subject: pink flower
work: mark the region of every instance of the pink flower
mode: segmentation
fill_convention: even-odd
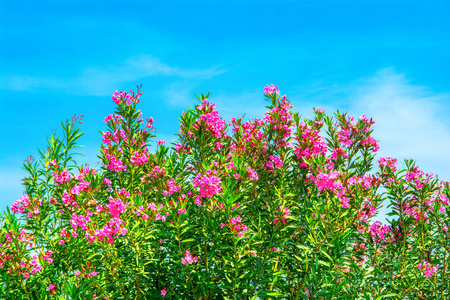
[[[438,268],[434,266],[433,267],[425,269],[424,272],[425,276],[427,277],[431,277],[431,275],[432,275],[436,272]]]
[[[431,277],[440,267],[433,266],[432,267],[430,263],[423,260],[423,263],[419,263],[417,266],[418,269],[423,269],[425,277]]]
[[[168,212],[166,215],[162,215],[159,213],[157,213],[155,217],[156,220],[160,220],[164,222],[166,221],[166,216],[167,218]]]
[[[106,205],[106,206],[109,210],[112,218],[119,217],[120,214],[126,211],[127,204],[122,202],[122,200],[118,198],[119,199],[115,199],[111,197],[109,197],[109,204]]]
[[[333,191],[337,189],[341,189],[342,185],[339,181],[340,172],[338,171],[331,171],[328,175],[328,173],[318,173],[314,179],[314,176],[310,177],[315,181],[317,187],[322,191],[325,189],[329,189],[329,190]]]
[[[186,212],[188,211],[184,208],[185,209],[179,208],[177,212],[177,214],[181,214],[179,215],[184,214],[188,213]]]
[[[80,274],[80,272],[81,271],[78,270],[74,271],[75,276],[77,276],[77,278]]]
[[[388,167],[394,172],[398,171],[397,170],[397,166],[396,168],[397,163],[397,159],[394,159],[389,157],[383,158],[385,157],[381,157],[377,162],[379,163],[379,167],[381,168],[384,167]]]
[[[111,114],[106,117],[105,117],[103,121],[106,123],[110,122],[111,121],[112,121],[117,124],[118,124],[123,120],[122,116],[113,114]]]
[[[195,122],[193,127],[198,130],[201,127],[205,127],[206,131],[211,133],[218,139],[222,138],[222,137],[226,136],[226,122],[219,116],[218,111],[214,110],[215,104],[213,103],[208,103],[206,99],[202,100],[202,104],[197,107],[197,109],[203,112]],[[215,149],[220,149],[223,145],[217,140]],[[195,138],[195,135],[189,131],[188,134],[190,137]]]
[[[229,221],[230,230],[235,233],[240,237],[244,236],[243,235],[243,232],[246,232],[248,229],[248,227],[242,224],[242,219],[240,216],[236,216],[238,217],[232,218]],[[221,223],[220,226],[223,227],[227,225],[228,224]],[[236,207],[240,205],[238,203],[238,205]]]
[[[391,227],[387,225],[383,224],[379,221],[377,221],[370,225],[368,232],[372,237],[374,242],[376,243],[381,242],[388,242],[390,237],[388,234],[391,230]]]
[[[130,159],[130,163],[137,166],[141,165],[145,165],[148,161],[147,155],[145,151],[141,152],[139,152],[135,151],[131,157]]]
[[[280,94],[280,91],[278,87],[272,84],[269,86],[270,85],[266,85],[263,90],[265,95],[270,95],[274,93],[279,94]]]
[[[153,117],[149,117],[151,118],[146,118],[147,124],[146,122],[146,127],[148,128],[152,128],[152,125],[154,121]]]
[[[47,289],[49,290],[53,290],[55,288],[55,284],[50,284]]]
[[[366,255],[363,255],[362,258],[363,259],[356,264],[358,265],[362,265],[366,262],[367,262],[368,259]]]
[[[69,173],[68,170],[69,169],[63,169],[63,170],[60,174],[54,173],[53,172],[54,178],[54,179],[58,184],[61,183],[70,181],[71,178]]]
[[[143,93],[139,92],[135,94],[134,94],[133,90],[131,95],[127,92],[123,91],[117,92],[117,89],[112,96],[112,99],[114,103],[118,105],[121,103],[126,103],[126,105],[130,106],[132,102],[139,103],[140,101],[139,96]]]
[[[109,170],[113,170],[117,172],[119,172],[123,170],[126,171],[127,167],[126,165],[123,165],[123,163],[120,159],[115,157],[111,157],[110,163],[108,164],[107,169]]]
[[[349,203],[350,198],[348,197],[342,197],[341,202],[340,202],[342,207],[344,208],[348,208],[350,206]]]
[[[167,190],[165,190],[163,191],[163,195],[166,196],[173,194],[178,191],[183,187],[175,185],[176,184],[176,180],[173,178],[171,179],[169,179],[166,183]]]
[[[104,178],[102,182],[104,184],[108,185],[109,189],[111,186],[111,181],[109,180],[110,179]]]
[[[337,160],[338,156],[340,155],[344,158],[348,157],[347,151],[346,153],[342,148],[337,148],[332,150],[332,158],[333,160]]]
[[[181,262],[183,265],[187,263],[190,264],[192,264],[194,262],[198,262],[198,258],[197,256],[193,257],[188,249],[185,254],[185,257],[181,259]]]
[[[11,205],[11,210],[15,213],[23,213],[25,209],[29,206],[30,202],[30,197],[26,194],[25,194],[18,200]]]
[[[310,293],[308,289],[305,287],[304,289],[308,297],[310,297]]]
[[[119,229],[119,233],[124,236],[125,236],[128,231],[128,229],[121,227]]]
[[[281,168],[282,167],[284,163],[279,157],[275,157],[271,155],[269,157],[269,161],[266,162],[266,166],[270,169],[274,169],[273,168],[274,163],[277,168]]]
[[[208,170],[206,175],[201,175],[203,174],[198,173],[194,179],[193,182],[194,187],[198,187],[199,186],[200,197],[212,198],[214,195],[218,195],[221,191],[222,190],[221,181],[219,177],[212,175],[208,175],[212,173],[214,173],[209,170]]]
[[[65,241],[66,240],[63,239],[59,240],[59,244],[62,245],[66,244],[65,243]]]
[[[164,288],[162,291],[161,289],[161,295],[164,296],[168,293],[167,292]]]
[[[276,215],[276,217],[273,223],[277,225],[286,224],[286,217],[289,216],[291,211],[290,210],[286,208],[282,208],[281,204],[276,212],[278,213],[282,212],[281,216],[280,214]]]
[[[251,180],[257,180],[259,179],[258,175],[256,171],[251,169],[250,167],[247,168],[247,172],[249,175]]]

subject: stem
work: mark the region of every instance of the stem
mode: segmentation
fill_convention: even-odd
[[[276,272],[277,268],[278,270],[279,256],[277,256],[276,264],[274,265],[273,272]],[[271,291],[273,290],[273,286],[274,284],[272,281],[270,289]]]
[[[308,266],[306,271],[303,276],[302,281],[299,287],[299,289],[302,289],[304,286],[304,282],[305,284],[306,277],[314,262],[317,254],[319,251],[319,250],[325,242],[327,238],[328,234],[328,232],[327,230],[323,239],[320,243],[319,245],[316,245],[312,260],[311,260],[309,265]],[[297,300],[300,295],[298,291],[296,298],[296,300]]]
[[[28,300],[31,300],[29,296],[29,292],[23,280],[23,278],[21,278],[21,284],[26,293],[26,296]]]

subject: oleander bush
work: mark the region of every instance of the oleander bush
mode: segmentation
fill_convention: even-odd
[[[145,118],[137,107],[143,92],[115,92],[112,99],[116,104],[116,111],[104,119],[107,126],[99,152],[101,166],[96,170],[75,161],[81,116],[62,122],[63,136],[50,135],[46,148],[37,160],[30,156],[23,165],[30,175],[23,180],[24,194],[0,217],[0,299],[364,299],[449,299],[449,183],[425,173],[412,161],[406,160],[403,169],[397,169],[397,159],[381,158],[374,164],[378,143],[372,136],[374,121],[364,116],[356,119],[338,111],[331,116],[320,109],[314,109],[314,118],[307,119],[292,111],[292,103],[272,85],[263,88],[269,109],[262,118],[244,122],[242,117],[234,118],[228,123],[222,119],[207,95],[202,94],[197,105],[182,113],[178,140],[170,146],[158,139],[155,152],[148,147],[156,138],[152,118]],[[390,222],[373,221],[383,203],[390,208]]]

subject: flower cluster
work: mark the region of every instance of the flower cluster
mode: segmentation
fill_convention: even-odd
[[[328,149],[328,145],[323,137],[319,135],[320,131],[312,128],[308,125],[304,123],[300,123],[299,127],[297,129],[297,135],[293,138],[298,141],[298,143],[294,150],[296,157],[299,161],[299,167],[306,167],[308,166],[307,162],[312,158],[322,155],[326,154]]]
[[[287,222],[286,217],[290,215],[291,211],[287,208],[284,208],[280,205],[279,209],[275,212],[279,213],[275,215],[275,217],[274,224],[277,225],[286,224]]]
[[[27,193],[20,198],[11,205],[11,210],[15,213],[23,213],[26,208],[30,205],[30,198]]]
[[[248,174],[250,179],[253,180],[257,181],[259,179],[258,174],[255,170],[252,170],[249,166],[247,169],[247,174]]]
[[[417,266],[417,267],[419,270],[423,270],[425,276],[427,277],[431,277],[439,268],[440,267],[433,266],[428,262],[424,260],[423,259],[423,263],[419,263]]]
[[[266,165],[269,169],[273,169],[275,164],[275,167],[279,168],[283,167],[283,163],[284,163],[279,157],[275,157],[271,155],[270,154],[269,159],[266,163]]]
[[[382,225],[380,221],[377,221],[372,224],[369,227],[368,233],[373,239],[373,243],[386,242],[390,243],[394,242],[394,237],[392,233],[391,232],[391,227],[387,225],[383,224]]]
[[[118,172],[122,171],[126,171],[127,167],[127,166],[123,164],[122,160],[116,157],[112,157],[111,156],[110,161],[107,167],[108,170],[112,170]]]
[[[196,175],[196,176],[193,180],[193,186],[198,188],[199,193],[201,198],[211,198],[215,195],[218,195],[221,191],[222,189],[220,177],[214,176],[217,175],[217,171],[213,170],[207,170],[205,175],[200,174],[200,173]]]
[[[193,264],[194,262],[196,263],[198,262],[198,258],[197,256],[193,257],[190,252],[191,251],[187,250],[184,257],[181,260],[181,262],[183,265],[188,264]]]
[[[55,182],[59,183],[60,184],[64,182],[67,182],[71,180],[71,178],[69,174],[67,169],[63,169],[60,174],[54,173],[53,174]]]
[[[119,92],[116,90],[113,95],[112,98],[113,102],[118,105],[122,103],[124,103],[129,106],[132,104],[130,103],[139,103],[140,101],[139,97],[143,94],[141,92],[137,92],[135,95],[134,91],[131,91],[131,94],[125,91],[121,91]]]
[[[268,84],[264,89],[265,96],[266,95],[270,95],[274,93],[279,95],[280,91],[278,87],[272,84],[269,86]]]
[[[228,225],[230,228],[231,232],[235,233],[240,237],[242,237],[244,232],[247,232],[248,228],[249,227],[240,223],[242,223],[242,219],[240,216],[236,216],[238,217],[231,218],[227,224],[225,223],[221,223],[220,226],[223,227]]]
[[[135,151],[131,157],[130,162],[132,164],[137,166],[141,165],[145,165],[148,161],[148,154],[144,151],[141,152]]]

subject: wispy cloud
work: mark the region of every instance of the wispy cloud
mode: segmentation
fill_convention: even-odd
[[[292,98],[296,107],[308,117],[312,106],[324,108],[329,115],[338,110],[357,117],[364,115],[373,118],[377,124],[374,128],[374,137],[380,142],[380,148],[376,160],[380,157],[390,157],[397,158],[402,166],[404,159],[414,159],[422,170],[433,173],[438,175],[440,179],[450,181],[450,129],[449,110],[450,94],[433,92],[429,87],[414,84],[407,79],[407,75],[398,73],[394,68],[386,68],[370,76],[362,78],[343,84],[324,82],[315,82],[302,86]],[[383,207],[376,219],[382,221],[386,218],[387,208]]]
[[[193,89],[195,85],[186,80],[181,82],[172,82],[167,89],[166,87],[162,93],[166,103],[171,106],[175,106],[182,107],[186,109],[192,102],[194,95]]]
[[[368,77],[356,79],[352,82],[341,84],[321,82],[316,82],[301,87],[301,92],[297,92],[294,98],[294,106],[300,106],[300,112],[309,112],[313,106],[325,108],[327,113],[331,114],[337,110],[359,117],[364,114],[374,119],[377,124],[374,128],[374,135],[380,142],[379,156],[387,156],[399,159],[399,161],[406,159],[414,159],[424,171],[438,174],[441,179],[450,181],[450,157],[447,152],[450,147],[450,122],[448,118],[450,97],[450,93],[438,93],[425,86],[421,86],[414,84],[407,79],[407,75],[398,73],[394,68],[386,68]]]
[[[169,76],[174,77],[178,80],[201,80],[208,79],[225,72],[225,70],[220,70],[215,68],[205,69],[186,69],[170,66],[162,62],[158,59],[149,55],[141,55],[127,60],[119,66],[115,66],[94,68],[89,68],[83,71],[83,75],[75,79],[76,85],[82,86],[88,89],[92,95],[102,95],[109,94],[113,88],[124,82],[137,81],[146,77],[163,76],[161,77]]]
[[[188,69],[171,66],[150,55],[141,55],[132,57],[117,65],[90,67],[81,70],[81,75],[75,77],[61,78],[52,78],[36,77],[24,75],[18,75],[4,76],[0,78],[0,89],[14,90],[19,91],[34,91],[40,89],[59,91],[63,90],[75,94],[80,93],[99,96],[109,95],[120,83],[126,83],[132,81],[137,81],[146,77],[153,77],[158,76],[162,77],[169,76],[173,77],[177,80],[194,80],[198,81],[205,80],[226,72],[226,70],[216,68],[200,69]]]
[[[397,73],[393,68],[382,70],[372,77],[359,81],[360,86],[354,90],[353,102],[348,111],[360,115],[365,114],[373,118],[378,123],[375,127],[374,135],[380,142],[380,150],[378,156],[387,156],[399,159],[401,166],[404,159],[414,159],[423,171],[437,174],[441,180],[450,180],[450,158],[448,150],[450,146],[450,121],[445,117],[449,112],[445,105],[450,101],[450,94],[436,93],[423,86],[417,86],[408,81],[405,75]],[[375,220],[383,221],[387,216],[388,210],[386,202]]]
[[[408,81],[404,75],[396,73],[394,69],[385,69],[365,81],[355,92],[353,105],[350,110],[360,114],[365,114],[373,118],[377,123],[374,134],[380,141],[380,155],[393,157],[401,159],[414,159],[427,172],[431,172],[440,175],[441,179],[450,180],[450,158],[448,149],[450,149],[450,122],[448,118],[448,102],[450,102],[450,94],[436,93],[423,86],[417,86]]]

